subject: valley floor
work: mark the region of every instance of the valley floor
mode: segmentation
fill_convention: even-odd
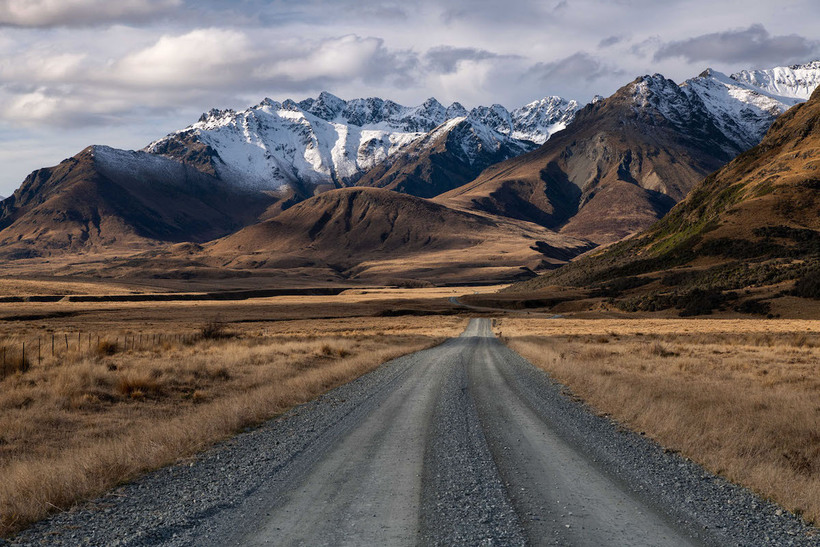
[[[660,444],[680,462],[694,461],[815,522],[820,514],[820,453],[816,427],[820,405],[820,321],[779,320],[578,318],[590,312],[550,320],[551,313],[485,311],[459,307],[461,295],[496,291],[497,287],[448,287],[417,289],[360,287],[332,296],[293,295],[229,302],[0,302],[0,329],[5,367],[0,375],[0,519],[6,535],[47,514],[92,498],[151,469],[179,461],[196,466],[228,448],[195,455],[206,447],[372,371],[391,358],[434,345],[462,331],[469,316],[497,317],[494,329],[509,346],[567,387],[555,386],[563,399],[584,400],[602,421],[599,427],[638,431]],[[475,397],[491,455],[487,461],[509,484],[533,463],[515,464],[506,457],[499,428],[489,426],[519,395],[509,395],[508,406],[490,409],[500,388],[477,383],[467,375],[464,386]],[[512,536],[524,538],[542,524],[520,508],[533,501],[505,493],[514,505]],[[105,287],[54,285],[52,293],[114,294],[123,292],[121,286]],[[761,503],[761,520],[784,533],[787,513]],[[491,355],[466,349],[457,361],[468,368],[486,363]],[[49,286],[21,284],[8,290],[47,295]],[[115,494],[92,504],[92,512],[117,503]],[[19,347],[27,344],[27,367],[18,371]],[[427,534],[440,534],[446,525],[428,520]],[[589,443],[576,440],[593,460],[602,458]],[[538,372],[531,365],[517,364],[527,377]],[[286,429],[299,426],[301,418],[287,418]],[[457,463],[435,460],[447,470]],[[438,503],[459,505],[445,496]],[[35,528],[48,534],[50,524]],[[350,397],[355,405],[365,394]],[[473,480],[456,474],[452,480]]]

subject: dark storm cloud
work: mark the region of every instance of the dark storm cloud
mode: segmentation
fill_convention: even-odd
[[[717,61],[731,63],[745,62],[759,65],[768,63],[781,64],[806,60],[820,51],[819,42],[795,34],[772,37],[762,24],[754,24],[747,28],[706,34],[685,40],[670,42],[662,45],[654,54],[654,61],[675,57],[682,57],[691,63],[699,61]]]
[[[430,49],[424,56],[425,65],[428,70],[436,73],[445,74],[450,74],[456,72],[459,64],[463,61],[480,61],[505,58],[510,59],[519,59],[519,56],[501,55],[483,49],[464,47],[438,46]]]
[[[601,40],[598,45],[598,49],[604,49],[623,42],[627,39],[625,36],[621,36],[613,35],[615,36],[610,36]]]
[[[544,83],[558,82],[562,80],[576,81],[581,80],[589,81],[594,80],[610,72],[601,61],[584,52],[578,52],[570,56],[553,62],[543,63],[538,63],[530,68],[528,75]]]

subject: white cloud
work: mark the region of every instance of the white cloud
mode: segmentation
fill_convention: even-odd
[[[419,0],[411,6],[399,0],[244,0],[230,3],[221,0],[0,0],[0,151],[19,149],[17,135],[27,131],[42,141],[42,150],[62,150],[51,164],[80,150],[86,138],[118,146],[138,146],[195,120],[200,113],[213,107],[243,108],[266,97],[303,99],[325,89],[342,97],[379,96],[414,105],[433,95],[445,103],[457,100],[469,107],[497,102],[512,108],[552,93],[584,101],[596,94],[607,95],[640,74],[659,72],[679,82],[700,72],[709,64],[723,72],[778,64],[782,55],[798,63],[820,37],[816,28],[820,7],[816,0],[752,2],[701,0],[566,0],[525,0],[503,3],[492,0]],[[0,178],[0,194],[7,195],[20,180],[17,174],[42,166],[40,154],[14,154],[23,163],[37,161],[18,168],[5,162]],[[764,20],[765,30],[752,26]]]
[[[304,81],[316,79],[329,79],[354,78],[368,73],[372,67],[372,63],[377,59],[383,48],[383,40],[374,38],[363,38],[351,35],[306,44],[305,48],[291,58],[277,59],[270,59],[269,63],[255,72],[256,76],[265,79],[276,79],[281,78],[296,81]]]
[[[40,51],[28,51],[17,55],[0,57],[0,81],[29,82],[62,82],[73,79],[76,74],[81,71],[84,62],[88,56],[83,53],[61,53],[51,52],[44,54]]]
[[[24,27],[58,27],[89,26],[119,22],[129,23],[144,22],[181,6],[183,0],[6,0],[0,0],[0,25]]]
[[[238,78],[246,77],[247,64],[259,57],[247,36],[243,32],[226,29],[201,29],[177,36],[164,35],[152,46],[125,57],[115,63],[111,72],[107,74],[101,74],[100,79],[141,87],[152,87],[169,88],[199,86],[236,86]]]
[[[60,102],[57,97],[49,96],[44,89],[39,89],[31,92],[20,94],[14,97],[6,104],[3,112],[6,119],[26,123],[31,121],[48,119],[53,117],[60,110]]]

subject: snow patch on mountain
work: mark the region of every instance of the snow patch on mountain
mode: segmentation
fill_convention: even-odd
[[[512,137],[521,140],[528,140],[540,144],[546,142],[552,134],[564,129],[573,119],[580,106],[575,100],[568,100],[555,96],[551,96],[528,104],[512,112]]]
[[[633,84],[632,92],[636,111],[643,111],[650,106],[664,118],[675,125],[682,126],[704,125],[710,122],[733,144],[728,146],[727,152],[737,154],[759,143],[775,119],[789,108],[806,100],[820,83],[820,60],[804,65],[742,72],[728,76],[720,72],[710,69],[678,85],[658,74],[641,78]]]
[[[731,75],[732,80],[748,84],[771,95],[786,98],[798,99],[802,101],[807,101],[820,82],[820,59],[805,64],[761,70],[747,70]]]
[[[244,111],[213,110],[202,115],[197,123],[150,144],[144,151],[181,158],[193,142],[205,145],[215,152],[213,168],[223,180],[254,188],[273,189],[294,184],[317,187],[348,185],[366,171],[379,164],[398,151],[434,131],[445,131],[468,119],[472,125],[462,144],[467,159],[477,158],[482,150],[498,150],[504,144],[513,143],[511,149],[526,151],[543,142],[571,121],[578,108],[577,102],[550,96],[510,112],[500,105],[476,108],[468,112],[460,103],[454,103],[446,107],[432,97],[419,106],[409,107],[378,98],[344,100],[324,91],[318,97],[296,102],[288,100],[281,103],[268,99]]]
[[[100,173],[117,179],[122,173],[127,173],[132,180],[151,180],[184,181],[187,168],[182,164],[173,160],[141,151],[123,150],[101,145],[93,145],[87,149],[94,160]]]

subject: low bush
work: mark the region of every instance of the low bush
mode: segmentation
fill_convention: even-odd
[[[805,298],[820,299],[820,269],[815,269],[808,272],[802,277],[797,280],[792,291],[793,295]]]
[[[227,338],[233,336],[227,330],[226,324],[222,321],[217,319],[209,322],[200,328],[200,338],[207,340],[215,340]]]
[[[750,314],[767,316],[771,310],[771,303],[756,299],[748,299],[734,306],[733,309],[738,312]]]
[[[730,301],[739,298],[735,292],[723,293],[718,290],[706,290],[697,288],[683,292],[661,293],[651,293],[616,302],[615,305],[620,309],[631,312],[640,311],[659,311],[674,308],[681,310],[679,314],[682,317],[705,315],[711,314],[713,310],[722,308]]]
[[[119,346],[117,342],[113,342],[109,340],[99,340],[96,350],[96,353],[101,356],[110,356],[116,354],[119,350]]]
[[[713,310],[721,308],[730,297],[730,295],[725,295],[719,291],[713,290],[695,289],[679,296],[676,303],[676,308],[681,310],[679,314],[682,317],[711,314]]]
[[[607,297],[612,298],[620,296],[625,291],[643,286],[653,281],[655,278],[631,276],[618,278],[606,283],[601,284],[593,289],[589,296],[592,297]]]

